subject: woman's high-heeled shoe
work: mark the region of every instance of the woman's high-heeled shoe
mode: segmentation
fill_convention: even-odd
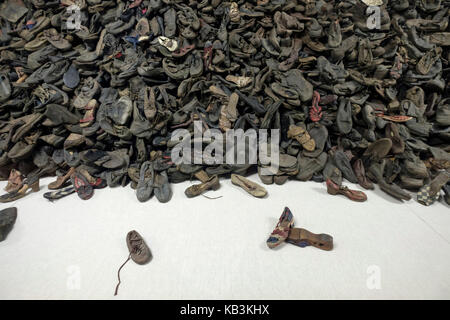
[[[20,190],[23,185],[23,178],[24,178],[20,171],[16,170],[17,169],[12,169],[9,176],[7,185],[4,189],[6,192],[11,193],[18,192],[16,191]]]
[[[30,183],[30,182],[25,181],[23,185],[18,191],[11,193],[5,194],[1,196],[0,197],[0,203],[5,203],[15,201],[24,197],[29,194],[33,192],[36,192],[40,190],[39,184],[39,180],[34,181]],[[28,192],[28,191],[31,187],[32,192]]]

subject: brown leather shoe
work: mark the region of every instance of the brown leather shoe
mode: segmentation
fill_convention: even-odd
[[[213,175],[215,176],[210,177],[207,181],[199,184],[188,187],[185,191],[186,196],[189,198],[195,197],[209,190],[215,190],[219,189],[220,185],[218,175]]]
[[[291,228],[286,242],[302,247],[311,246],[324,250],[329,251],[333,249],[333,237],[327,234],[315,234],[305,229],[301,228]]]
[[[116,296],[118,294],[118,290],[121,283],[120,274],[121,269],[127,264],[130,259],[136,263],[140,265],[144,265],[150,261],[152,257],[151,252],[149,248],[146,244],[144,240],[138,232],[133,230],[127,234],[126,239],[127,246],[129,251],[129,255],[127,259],[121,266],[118,271],[118,283],[116,287],[114,295]]]
[[[352,190],[345,186],[340,186],[334,183],[331,179],[327,179],[326,183],[327,185],[327,192],[332,195],[342,194],[348,198],[353,201],[362,202],[366,201],[367,197],[365,193],[360,191],[354,190]]]
[[[71,177],[74,172],[75,174],[75,168],[70,168],[68,172],[63,176],[61,176],[57,177],[57,180],[49,184],[48,187],[49,190],[54,190],[61,189]]]
[[[140,265],[146,264],[150,261],[151,257],[151,253],[149,248],[146,244],[144,240],[141,236],[137,231],[133,230],[128,233],[126,239],[127,244],[131,259],[136,263]]]
[[[357,159],[353,164],[353,169],[355,173],[359,185],[360,185],[364,188],[369,190],[373,190],[374,186],[372,182],[366,177],[365,170],[363,163],[361,159]]]

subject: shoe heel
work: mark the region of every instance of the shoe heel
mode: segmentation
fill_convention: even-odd
[[[332,195],[336,195],[339,193],[337,191],[333,189],[327,188],[327,192]]]
[[[330,187],[328,183],[327,186],[327,192],[332,195],[336,195],[338,194],[338,190],[336,190]]]
[[[215,183],[210,186],[210,190],[214,190],[215,191],[219,189],[220,187],[220,182],[217,176],[214,178],[211,179],[217,179],[217,183]]]
[[[220,184],[219,183],[213,186],[212,187],[211,189],[214,191],[216,191],[220,188]]]
[[[37,181],[30,186],[33,192],[38,192],[40,190],[39,181],[39,180]]]

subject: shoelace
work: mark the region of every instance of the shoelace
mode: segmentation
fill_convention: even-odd
[[[119,287],[121,283],[120,274],[121,269],[128,263],[131,258],[132,253],[133,254],[138,254],[139,256],[142,252],[142,240],[136,239],[135,240],[131,239],[130,242],[135,242],[137,241],[138,243],[132,245],[133,248],[125,262],[122,264],[118,271],[118,283],[115,290],[114,296],[117,296]]]

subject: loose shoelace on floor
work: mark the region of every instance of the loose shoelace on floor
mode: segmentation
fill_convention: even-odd
[[[131,256],[134,252],[134,254],[139,254],[142,252],[142,248],[140,247],[142,243],[141,240],[129,240],[132,241],[139,241],[139,243],[135,245],[133,245],[133,249],[130,253],[127,259],[121,266],[118,271],[117,276],[118,274],[118,283],[115,290],[114,296],[116,296],[118,294],[118,290],[121,283],[120,274],[121,269],[126,265],[131,258]]]

